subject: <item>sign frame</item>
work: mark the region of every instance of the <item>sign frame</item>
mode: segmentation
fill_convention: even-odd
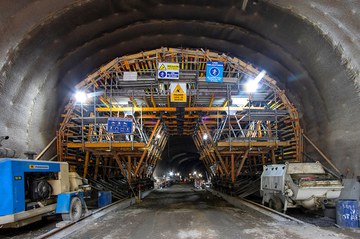
[[[107,132],[110,133],[125,134],[129,134],[133,133],[133,120],[130,118],[108,117],[107,128]]]
[[[223,77],[224,63],[222,62],[207,62],[206,65],[206,82],[210,82],[221,83],[223,82]]]
[[[157,68],[157,75],[158,79],[179,79],[180,71],[180,64],[178,63],[160,62],[159,61]]]
[[[137,81],[138,77],[138,73],[135,71],[124,71],[123,73],[123,77],[122,81]]]

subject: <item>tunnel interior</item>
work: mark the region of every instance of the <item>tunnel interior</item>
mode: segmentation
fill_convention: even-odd
[[[268,72],[298,110],[300,123],[306,135],[331,159],[344,175],[351,178],[359,175],[360,167],[356,162],[360,150],[357,146],[357,137],[360,127],[357,123],[360,114],[358,93],[359,71],[359,37],[355,33],[359,26],[358,2],[335,3],[331,1],[300,2],[296,1],[170,1],[114,1],[106,0],[81,2],[68,0],[62,1],[0,2],[0,8],[6,10],[1,13],[0,29],[3,34],[0,44],[0,97],[3,104],[0,117],[1,135],[9,135],[11,139],[2,143],[4,147],[15,149],[20,158],[25,151],[40,152],[56,135],[64,109],[75,92],[75,86],[104,65],[117,57],[168,47],[203,49],[233,56]],[[191,162],[198,156],[179,142],[188,140],[174,138],[169,141],[176,141],[164,151],[170,161],[178,159]],[[311,146],[304,144],[308,157],[321,158]],[[187,155],[178,154],[183,149]]]

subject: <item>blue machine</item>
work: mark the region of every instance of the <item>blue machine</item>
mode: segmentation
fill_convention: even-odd
[[[0,226],[18,223],[14,226],[16,227],[28,224],[23,222],[19,225],[18,221],[26,221],[33,222],[36,218],[40,220],[42,215],[49,213],[62,213],[64,216],[72,213],[72,207],[77,207],[77,211],[85,207],[84,196],[83,191],[71,191],[72,186],[69,179],[68,164],[64,162],[39,161],[31,160],[7,158],[2,158],[0,161],[0,190],[1,194],[0,203]],[[73,219],[72,214],[71,217],[67,216],[67,218]],[[53,182],[57,183],[52,185]]]
[[[79,197],[83,205],[85,205],[84,198],[84,193],[80,191],[81,192],[72,192],[59,194],[58,196],[56,208],[56,213],[70,213],[71,203],[71,199],[76,196],[77,197]]]
[[[41,172],[60,172],[60,166],[59,162],[36,161],[32,160],[13,159],[5,158],[0,160],[0,191],[3,195],[0,200],[0,216],[12,214],[20,212],[25,211],[25,173],[30,172],[30,173]]]

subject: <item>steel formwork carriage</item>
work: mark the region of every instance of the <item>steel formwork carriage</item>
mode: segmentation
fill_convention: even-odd
[[[77,89],[87,93],[87,102],[79,103],[72,99],[67,106],[63,115],[64,119],[58,132],[57,150],[59,161],[66,161],[80,169],[85,177],[97,178],[120,177],[126,178],[128,182],[136,182],[140,178],[150,178],[168,140],[171,135],[188,135],[192,137],[209,174],[233,183],[241,176],[252,176],[261,174],[263,164],[287,161],[301,161],[302,144],[301,131],[297,110],[290,102],[283,91],[278,88],[274,80],[268,76],[264,77],[258,90],[250,94],[245,92],[244,85],[250,78],[254,78],[261,71],[239,59],[209,51],[186,49],[163,48],[117,58],[105,65],[78,84]],[[125,118],[132,121],[133,131],[127,134],[110,132],[107,128],[109,118]],[[221,83],[206,82],[206,62],[223,62],[223,78]],[[178,79],[159,79],[159,66],[161,62],[175,63],[179,65]],[[186,102],[171,102],[171,83],[186,83],[184,91]],[[130,72],[136,72],[136,78],[127,78]]]

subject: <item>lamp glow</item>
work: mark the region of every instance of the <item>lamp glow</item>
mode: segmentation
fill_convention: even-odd
[[[203,135],[203,140],[207,140],[208,139],[208,135],[206,134]]]
[[[79,92],[76,92],[75,97],[76,101],[82,103],[83,103],[87,100],[87,96],[85,92],[81,91],[77,91]]]
[[[264,70],[260,72],[255,78],[256,79],[251,80],[246,83],[244,87],[245,87],[245,91],[249,93],[257,92],[256,91],[258,87],[258,84],[262,78],[266,75],[266,71]]]

